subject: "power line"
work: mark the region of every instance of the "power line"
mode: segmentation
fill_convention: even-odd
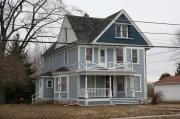
[[[152,32],[140,32],[136,31],[139,33],[149,34],[160,35],[169,35],[180,36],[180,34],[166,33],[158,32],[160,33]],[[44,28],[59,28],[69,30],[67,29],[73,30],[73,28],[66,28],[58,27],[46,26],[42,27]],[[14,25],[17,26],[24,26],[22,25]],[[42,26],[33,26],[36,27],[40,27]],[[101,30],[104,31],[109,31],[107,30]],[[122,32],[123,32],[123,31],[122,30]],[[129,32],[129,31],[128,30],[128,32]]]
[[[16,42],[23,42],[38,43],[51,43],[55,44],[53,43],[60,44],[75,45],[87,45],[102,46],[115,46],[130,47],[135,47],[150,48],[174,48],[179,49],[180,47],[180,46],[168,46],[154,45],[148,46],[150,45],[136,45],[132,44],[134,45],[130,44],[104,44],[106,43],[102,44],[97,44],[99,43],[93,44],[85,43],[71,42],[72,43],[68,42],[59,42],[45,41],[27,41],[19,40]],[[0,40],[3,41],[17,41],[15,40]]]
[[[141,23],[150,24],[163,25],[169,25],[176,26],[180,26],[180,24],[179,23],[175,23],[163,22],[149,21],[135,20],[121,20],[117,19],[105,18],[101,18],[103,19],[116,20],[116,21],[125,22],[130,22],[128,21]],[[61,15],[65,16],[66,14],[52,13],[52,15]],[[21,11],[24,12],[28,13],[32,13],[34,12],[28,11]],[[48,14],[50,13],[38,12],[40,14]],[[90,18],[92,18],[91,16]]]
[[[175,50],[165,51],[163,52],[153,53],[146,56],[149,56],[161,54],[172,52],[177,51],[177,49]]]
[[[147,61],[147,63],[151,63],[158,62],[171,62],[169,61],[173,62],[173,60],[154,60],[152,61]]]

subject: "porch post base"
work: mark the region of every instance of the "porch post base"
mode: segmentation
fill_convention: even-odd
[[[88,96],[88,92],[89,91],[85,90],[85,94],[84,98],[86,98],[87,100]]]

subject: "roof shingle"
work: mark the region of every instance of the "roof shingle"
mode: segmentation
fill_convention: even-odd
[[[180,76],[168,76],[170,77],[165,77],[165,78],[158,81],[153,84],[159,84],[164,83],[162,84],[171,83],[180,83]]]

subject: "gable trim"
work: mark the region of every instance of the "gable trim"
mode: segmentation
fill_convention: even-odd
[[[107,29],[109,29],[112,24],[115,23],[116,19],[118,19],[123,13],[126,17],[135,28],[147,43],[149,46],[152,46],[151,42],[147,39],[147,38],[138,27],[133,21],[130,17],[123,8],[119,13],[109,24],[96,38],[92,41],[92,43],[96,43],[99,38],[104,34]]]

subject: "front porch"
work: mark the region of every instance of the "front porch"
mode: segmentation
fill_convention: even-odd
[[[81,75],[79,79],[78,99],[80,105],[88,105],[115,104],[120,104],[120,102],[127,104],[135,103],[135,104],[139,103],[142,98],[137,96],[136,93],[140,93],[140,90],[139,92],[135,91],[137,90],[137,86],[136,88],[134,82],[134,78],[133,76],[123,75],[106,76],[98,75]]]

